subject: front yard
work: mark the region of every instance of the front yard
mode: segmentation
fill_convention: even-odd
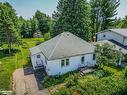
[[[4,53],[8,50],[2,51],[0,51],[0,61],[2,64],[2,70],[0,70],[0,90],[11,90],[12,88],[12,74],[17,68],[21,68],[29,66],[31,66],[29,58],[29,48],[35,46],[37,42],[41,42],[39,41],[43,42],[45,40],[42,38],[30,38],[32,39],[28,38],[30,39],[22,39],[23,43],[23,45],[21,46],[14,45],[12,46],[14,51],[16,52],[14,53],[13,51],[13,55],[9,55]],[[3,46],[4,50],[6,47],[7,46]]]

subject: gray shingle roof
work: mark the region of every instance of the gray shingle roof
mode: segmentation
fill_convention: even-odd
[[[123,36],[127,37],[127,29],[109,29],[109,30],[117,33]]]
[[[93,53],[94,51],[94,47],[95,49],[94,45],[91,44],[76,36],[71,33],[67,32],[63,32],[65,33],[62,33],[55,37],[39,45],[32,48],[30,48],[31,55],[33,55],[37,53],[42,52],[48,60],[52,60],[57,59],[68,57],[79,55],[90,53]]]

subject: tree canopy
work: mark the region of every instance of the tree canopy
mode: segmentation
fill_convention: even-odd
[[[0,3],[0,39],[3,44],[4,44],[4,43],[8,45],[9,53],[11,53],[11,44],[16,43],[17,43],[20,37],[19,34],[19,33],[18,18],[15,12],[15,11],[9,3]]]
[[[91,17],[92,25],[91,23],[92,29],[92,34],[93,34],[92,36],[96,35],[94,34],[96,33],[106,29],[113,28],[114,23],[115,19],[115,17],[117,14],[117,9],[120,3],[120,0],[90,0],[91,10]]]
[[[110,45],[107,43],[104,44],[102,46],[98,45],[96,47],[97,63],[99,65],[103,65],[101,64],[106,65],[114,65],[114,66],[118,65],[118,64],[120,60],[120,57],[122,61],[124,58],[124,54],[122,52],[115,49],[115,46],[111,45]]]
[[[57,12],[54,12],[53,17],[55,19],[55,23],[53,27],[53,36],[54,36],[62,32],[66,32],[68,31],[84,39],[89,40],[90,40],[91,27],[90,26],[91,21],[90,18],[90,7],[87,1],[85,0],[59,0],[59,2],[57,8]]]

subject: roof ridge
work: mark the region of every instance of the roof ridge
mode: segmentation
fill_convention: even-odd
[[[62,37],[62,34],[59,39],[51,53],[49,57],[49,59],[50,59],[54,52],[56,48]]]

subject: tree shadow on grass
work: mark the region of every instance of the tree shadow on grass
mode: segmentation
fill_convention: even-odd
[[[9,54],[9,50],[7,49],[2,49],[4,50],[0,50],[0,59],[5,57],[14,56],[16,53],[21,52],[19,49],[11,49],[11,54]]]

